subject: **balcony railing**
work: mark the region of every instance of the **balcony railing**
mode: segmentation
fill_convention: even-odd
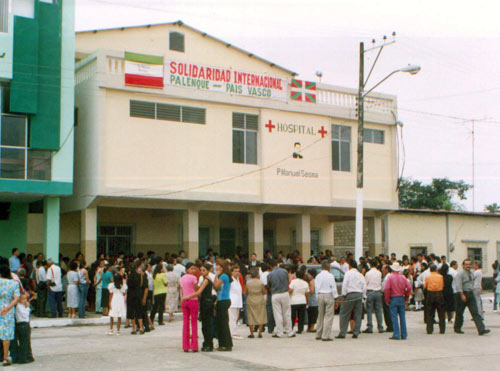
[[[316,91],[317,99],[317,104],[340,107],[356,110],[357,93],[355,89],[346,88],[333,86],[325,84],[318,84],[318,87]],[[389,96],[386,98],[379,94],[374,94],[375,96],[370,96],[365,98],[364,103],[365,112],[388,114],[396,109],[396,101]],[[107,56],[106,65],[106,73],[113,75],[123,75],[125,72],[125,62],[123,58]]]

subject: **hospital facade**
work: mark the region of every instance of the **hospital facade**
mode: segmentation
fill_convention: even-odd
[[[313,252],[334,248],[334,224],[354,218],[356,182],[356,141],[357,135],[356,90],[303,80],[292,71],[182,23],[167,24],[80,32],[76,34],[74,194],[63,200],[61,207],[61,253],[70,256],[81,249],[89,262],[99,253],[177,252],[183,248],[191,260],[203,255],[209,247],[224,255],[255,252],[261,258],[265,250],[288,252],[297,248],[305,259]],[[396,119],[396,96],[372,93],[365,104],[365,212],[368,238],[365,247],[381,252],[384,214],[397,208]],[[36,237],[40,224],[39,216],[34,216],[28,248],[36,251]]]

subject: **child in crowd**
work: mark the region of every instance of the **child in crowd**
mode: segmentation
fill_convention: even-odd
[[[11,344],[11,354],[13,363],[23,364],[35,361],[32,355],[30,333],[31,333],[30,324],[30,311],[29,292],[22,292],[19,301],[16,306],[15,313],[16,322],[15,327],[15,336],[14,340]]]
[[[109,306],[110,328],[108,335],[113,335],[113,324],[115,317],[117,320],[117,330],[116,335],[120,335],[120,330],[122,318],[126,318],[126,312],[125,297],[127,290],[127,285],[123,281],[123,277],[118,274],[114,276],[113,282],[109,284],[108,288],[109,292]]]

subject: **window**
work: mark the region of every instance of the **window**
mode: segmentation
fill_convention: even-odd
[[[28,147],[28,127],[26,117],[14,115],[2,114],[0,124],[0,178],[15,179],[50,180],[51,170],[51,152],[47,151],[31,150]]]
[[[410,247],[410,257],[417,257],[417,255],[421,254],[426,256],[427,254],[427,247],[425,246],[414,246]]]
[[[9,32],[8,31],[9,10],[9,0],[0,0],[0,32],[5,33]]]
[[[12,14],[24,17],[30,18],[34,18],[34,0],[15,0],[13,1],[12,2]],[[44,0],[39,0],[42,1]]]
[[[364,137],[364,142],[370,143],[383,144],[384,144],[384,130],[369,129],[365,128],[363,133]]]
[[[347,126],[339,125],[332,125],[332,169],[339,171],[350,171],[350,151],[351,131],[351,127]]]
[[[311,230],[310,234],[311,254],[317,257],[320,251],[320,231],[318,230]]]
[[[130,255],[132,252],[132,226],[99,226],[98,231],[97,252],[98,254],[103,253],[112,256],[116,256],[120,253],[124,253],[126,255]]]
[[[482,248],[478,247],[468,247],[467,252],[468,250],[468,257],[472,262],[473,264],[476,260],[477,261],[481,262],[481,265],[484,266],[482,263],[483,263],[483,257]]]
[[[131,100],[130,103],[130,116],[133,117],[145,118],[161,120],[183,122],[201,124],[205,124],[206,120],[206,110],[202,108],[183,106],[168,104],[150,102]]]
[[[258,115],[254,115],[239,113],[233,113],[233,163],[257,164],[257,142],[258,120]]]
[[[169,49],[172,50],[176,51],[183,52],[185,51],[184,46],[184,34],[181,33],[176,31],[171,31],[169,34]]]

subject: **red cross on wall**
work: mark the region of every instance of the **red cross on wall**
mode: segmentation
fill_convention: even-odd
[[[320,133],[322,137],[323,139],[324,137],[327,133],[327,132],[324,128],[324,126],[323,126],[320,128],[322,129],[317,132]]]
[[[265,125],[265,127],[269,129],[269,133],[273,132],[272,131],[276,126],[272,124],[272,122],[273,121],[269,120],[268,124]]]

